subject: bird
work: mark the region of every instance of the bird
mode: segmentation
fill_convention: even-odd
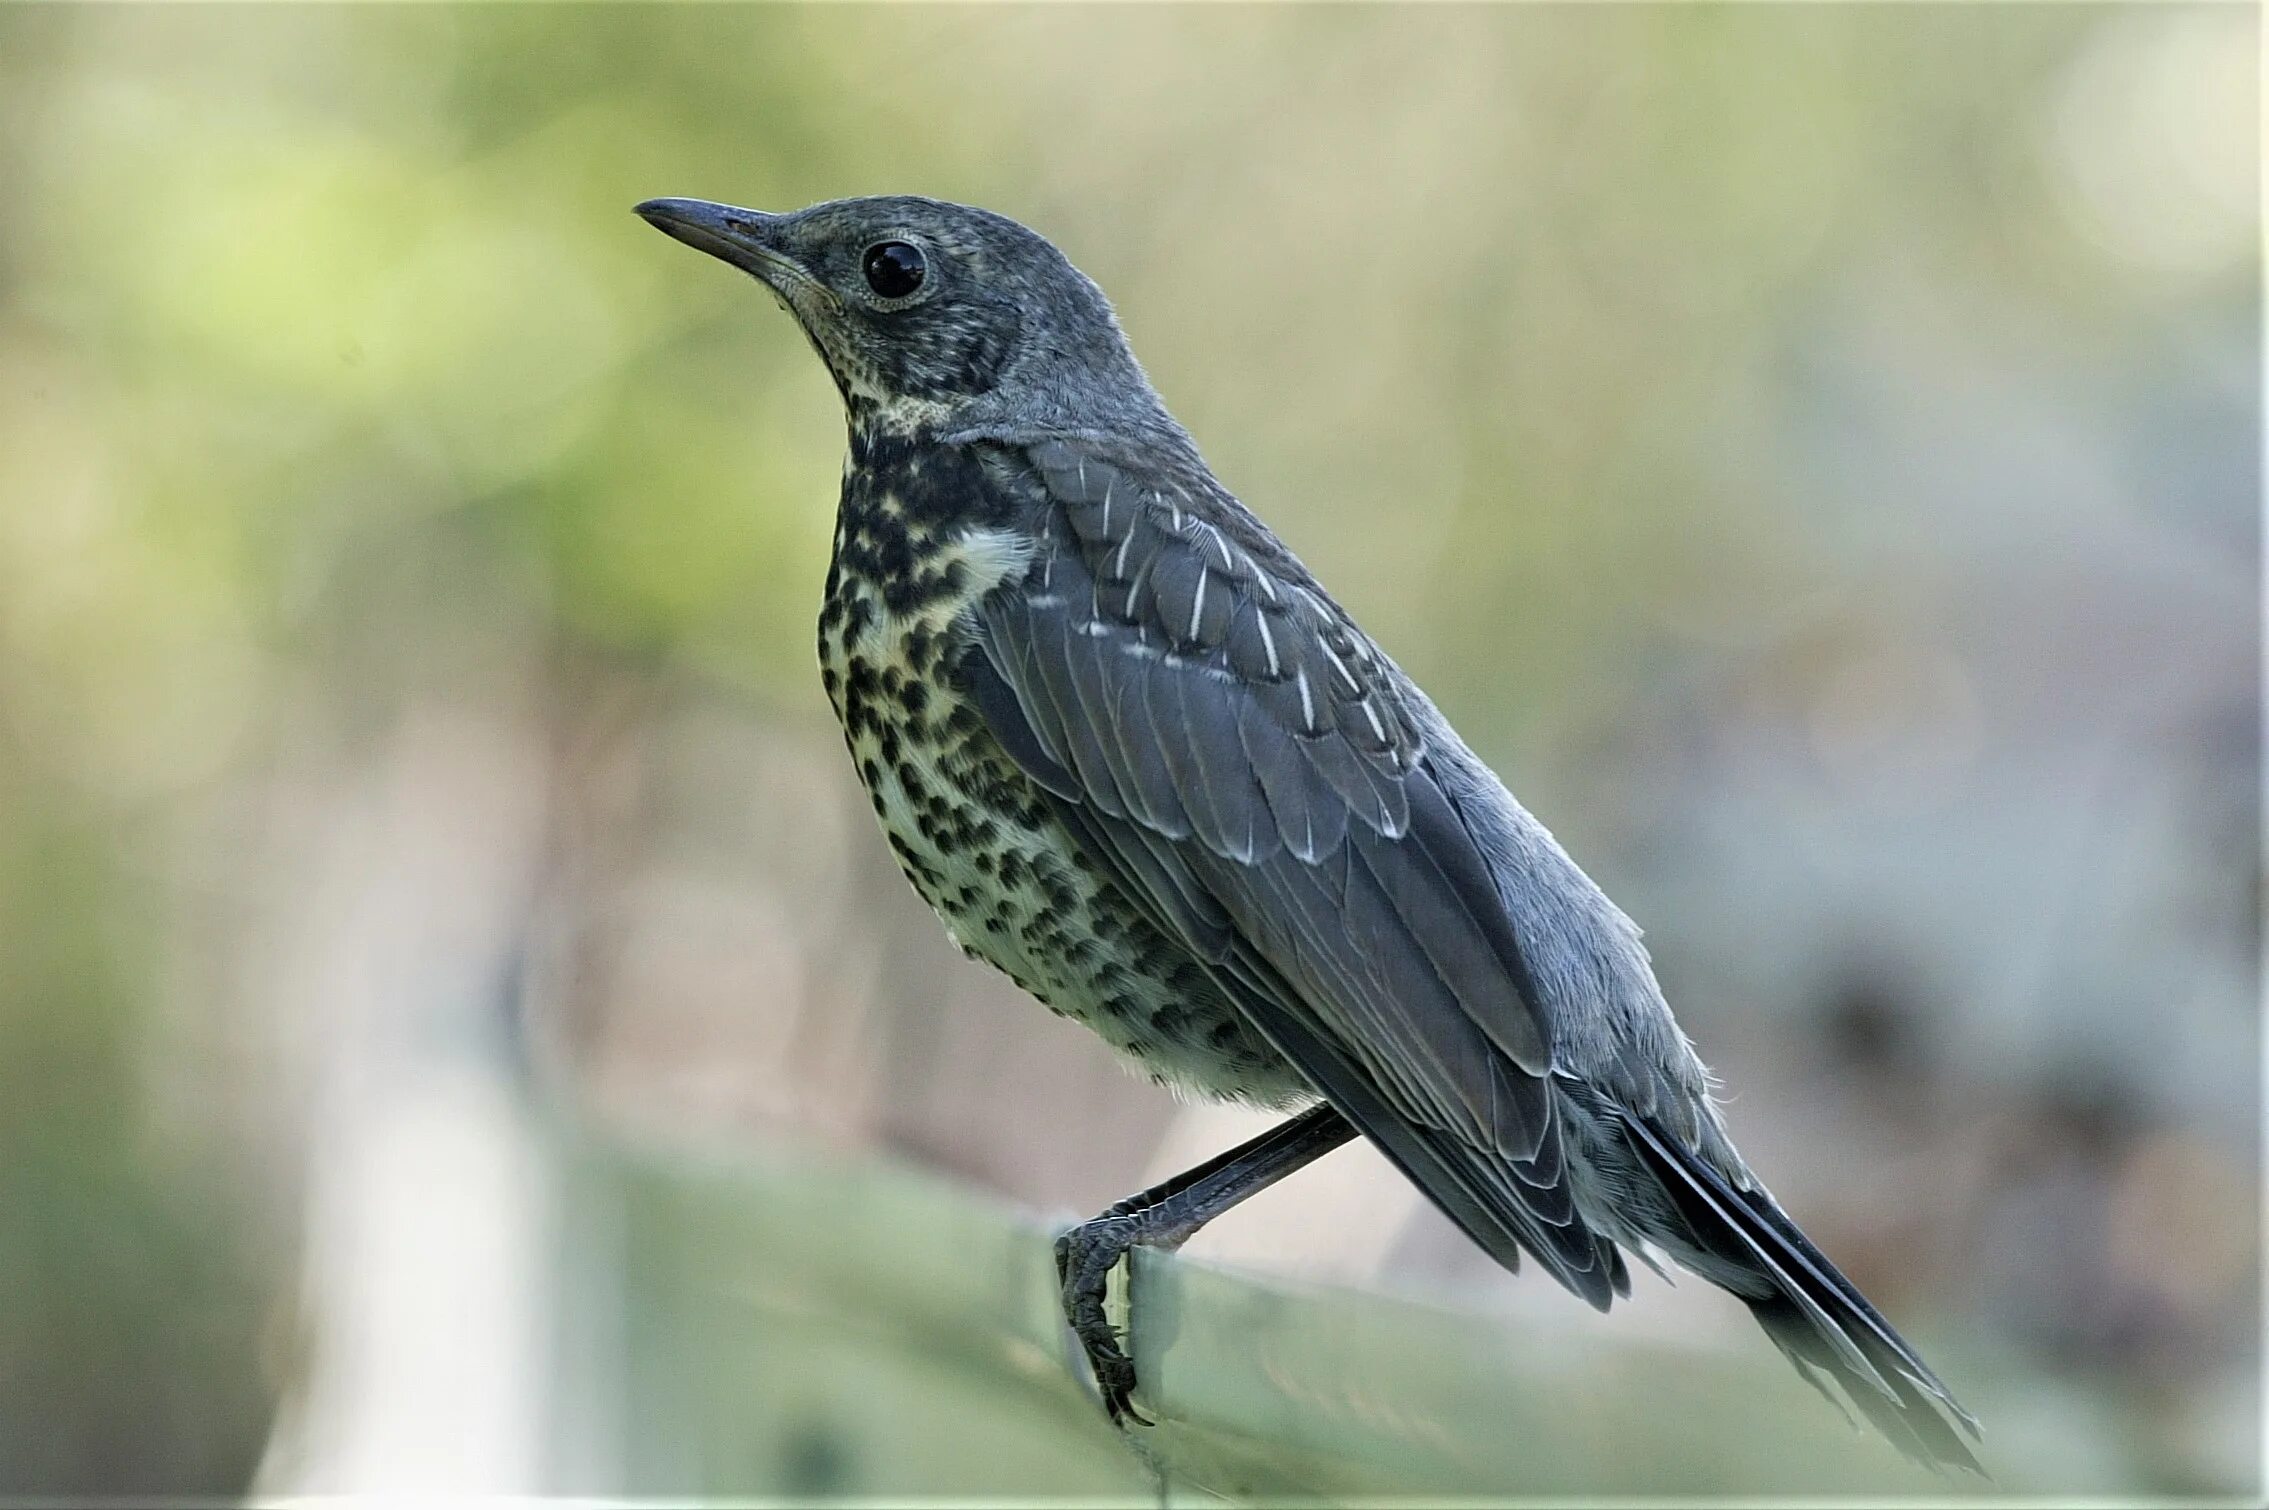
[[[842,198],[783,213],[670,197],[635,206],[652,227],[753,277],[792,315],[841,394],[849,439],[817,633],[822,683],[890,850],[960,948],[1176,1091],[1286,1113],[1268,1132],[1062,1233],[1054,1246],[1063,1308],[1112,1423],[1145,1426],[1136,1372],[1104,1310],[1111,1272],[1132,1247],[1175,1248],[1214,1216],[1353,1138],[1365,1138],[1506,1270],[1528,1261],[1600,1311],[1631,1294],[1629,1258],[1688,1270],[1737,1297],[1805,1379],[1926,1467],[1977,1472],[1978,1421],[1788,1215],[1733,1147],[1698,1052],[1673,1018],[1637,929],[1277,536],[1217,479],[1146,376],[1105,293],[1044,236],[997,212],[916,195]]]

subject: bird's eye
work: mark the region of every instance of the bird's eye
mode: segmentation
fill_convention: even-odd
[[[919,249],[904,241],[885,241],[870,247],[864,255],[863,264],[866,279],[876,294],[887,299],[905,298],[920,287],[926,275],[925,259]]]

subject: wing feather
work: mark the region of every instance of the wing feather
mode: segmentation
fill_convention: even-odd
[[[1237,709],[1239,735],[1245,759],[1275,822],[1281,842],[1299,861],[1312,865],[1339,849],[1346,835],[1350,814],[1347,805],[1319,787],[1306,760],[1294,743],[1294,736],[1268,714],[1255,699],[1241,699]]]
[[[1074,624],[1061,602],[1028,613],[1027,621],[1034,636],[1029,659],[1050,706],[1064,723],[1055,731],[1057,744],[1070,753],[1072,767],[1089,799],[1113,816],[1126,817],[1131,807],[1118,775],[1126,763],[1103,743],[1113,730],[1109,712],[1113,689],[1096,663],[1102,653],[1099,643]]]

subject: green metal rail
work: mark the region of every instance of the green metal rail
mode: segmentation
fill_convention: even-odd
[[[1761,1342],[1747,1358],[1625,1343],[1550,1353],[1504,1323],[1377,1295],[1293,1286],[1162,1254],[1137,1255],[1134,1351],[1157,1426],[1121,1440],[1095,1407],[1058,1320],[1049,1234],[1040,1222],[891,1166],[779,1152],[745,1158],[583,1141],[564,1170],[551,1487],[566,1492],[682,1497],[926,1499],[1210,1503],[1214,1497],[1345,1501],[1576,1498],[1940,1497],[2133,1492],[2146,1486],[2056,1445],[2080,1429],[2024,1430],[1986,1445],[1999,1485],[1942,1483],[1846,1427]]]

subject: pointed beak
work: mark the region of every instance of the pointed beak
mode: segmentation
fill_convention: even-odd
[[[784,216],[695,199],[659,198],[638,203],[634,212],[671,237],[749,273],[784,294],[788,282],[799,282],[823,294],[828,292],[816,278],[774,243]]]

